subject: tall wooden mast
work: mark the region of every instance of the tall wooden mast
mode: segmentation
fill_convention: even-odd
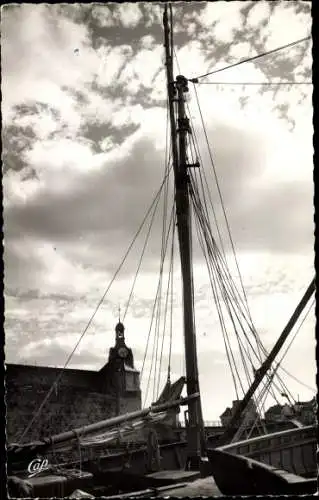
[[[184,334],[186,366],[186,382],[188,395],[199,393],[198,368],[196,346],[194,311],[194,298],[192,264],[191,226],[188,169],[193,166],[187,163],[187,135],[189,131],[189,122],[185,112],[185,95],[188,91],[187,80],[184,76],[178,76],[174,82],[173,66],[172,8],[169,4],[170,22],[168,18],[168,7],[165,3],[163,20],[164,28],[166,61],[167,83],[171,129],[172,150],[175,185],[175,200],[183,286],[183,300]],[[188,412],[187,438],[188,446],[188,468],[197,468],[203,451],[203,424],[200,400],[190,400]],[[177,103],[177,129],[174,108]]]

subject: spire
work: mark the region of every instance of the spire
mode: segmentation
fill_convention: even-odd
[[[118,342],[120,340],[124,341],[124,332],[125,328],[122,322],[121,321],[121,308],[119,303],[118,310],[118,322],[115,328],[116,338],[116,342]]]
[[[116,338],[116,342],[118,342],[120,340],[124,341],[124,332],[125,328],[123,324],[123,322],[122,324],[119,317],[119,322],[117,324],[115,328]]]

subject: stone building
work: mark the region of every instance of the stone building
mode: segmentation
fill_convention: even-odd
[[[286,420],[293,419],[298,421],[304,425],[313,425],[316,421],[316,401],[314,397],[311,401],[300,402],[299,401],[292,405],[288,405],[287,403],[283,405],[277,404],[269,408],[265,413],[265,421],[270,423],[271,422],[281,422]]]
[[[232,412],[230,407],[227,407],[224,411],[220,416],[221,423],[223,427],[227,427],[230,421],[232,416]]]
[[[141,395],[139,373],[135,368],[132,350],[125,345],[124,328],[123,323],[118,323],[115,329],[115,345],[110,349],[108,362],[98,371],[94,371],[71,369],[64,369],[61,377],[61,368],[56,368],[15,364],[6,364],[6,430],[8,442],[28,442],[47,436],[76,428],[125,413],[141,409]],[[53,385],[54,389],[42,408],[41,412],[37,415],[45,397]],[[31,421],[32,423],[29,430],[21,441],[21,436]]]
[[[264,417],[265,417],[265,423],[280,422],[289,419],[293,417],[293,411],[291,407],[287,404],[282,405],[278,404],[276,404],[269,408],[265,413]]]
[[[312,400],[303,402],[299,401],[293,405],[294,414],[297,419],[305,425],[311,425],[315,423],[316,423],[317,405],[315,396]]]
[[[248,426],[254,424],[259,417],[259,415],[254,401],[251,399],[243,413],[240,420],[237,424],[239,426],[245,419],[245,424]],[[223,426],[227,427],[229,424],[237,408],[241,402],[240,400],[234,400],[232,403],[232,407],[227,407],[224,412],[220,415],[220,419]]]

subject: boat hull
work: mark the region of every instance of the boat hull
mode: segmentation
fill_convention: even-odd
[[[246,457],[232,454],[218,449],[208,449],[207,452],[211,467],[213,476],[217,486],[223,495],[286,495],[313,494],[317,488],[317,483],[316,479],[306,479]]]
[[[222,446],[218,449],[234,455],[241,455],[253,459],[257,461],[286,471],[299,476],[308,477],[313,477],[317,475],[317,462],[316,458],[317,438],[316,426],[313,425],[270,434],[247,440]]]

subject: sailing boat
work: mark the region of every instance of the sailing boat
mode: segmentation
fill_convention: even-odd
[[[285,448],[288,442],[291,451],[290,455],[292,464],[296,468],[294,449],[303,454],[305,448],[307,455],[307,470],[296,470],[293,478],[278,479],[278,472],[272,468],[273,456],[271,450],[268,454],[269,465],[268,469],[261,465],[265,442],[271,447],[273,440],[277,442],[276,454],[282,435],[268,435],[252,440],[230,443],[236,432],[235,424],[270,369],[276,356],[314,291],[315,287],[313,280],[278,341],[267,358],[256,372],[254,381],[238,407],[223,437],[217,444],[217,451],[208,446],[206,438],[201,404],[196,345],[192,258],[191,199],[195,204],[199,201],[191,179],[193,170],[199,167],[198,162],[189,163],[187,146],[191,128],[186,114],[185,97],[188,91],[188,80],[180,75],[174,78],[173,69],[172,9],[165,4],[163,21],[164,25],[167,82],[173,163],[176,217],[182,275],[183,319],[185,350],[187,398],[169,399],[165,403],[153,405],[149,408],[89,425],[43,439],[41,442],[7,447],[9,462],[28,460],[53,448],[57,451],[80,441],[80,445],[93,448],[105,444],[117,438],[115,428],[124,424],[128,432],[152,420],[165,419],[166,410],[188,404],[188,419],[186,427],[186,440],[161,446],[150,439],[150,455],[159,465],[161,455],[166,469],[172,464],[185,471],[186,475],[175,475],[175,480],[169,478],[168,482],[153,474],[146,475],[149,470],[145,464],[144,449],[128,452],[131,467],[129,473],[122,468],[120,477],[131,489],[134,482],[132,472],[136,472],[134,489],[143,482],[144,487],[164,487],[181,477],[191,479],[199,470],[204,475],[213,475],[221,490],[225,490],[225,474],[229,474],[228,465],[246,483],[238,486],[235,473],[233,485],[235,491],[242,493],[252,477],[241,474],[248,462],[247,470],[259,470],[259,481],[254,491],[263,492],[262,486],[267,483],[271,492],[309,491],[309,483],[298,476],[315,471],[315,430],[313,426],[287,431],[279,445],[280,450]],[[120,464],[125,454],[110,454],[99,460],[99,470],[93,467],[92,461],[80,461],[81,470],[66,469],[48,473],[47,469],[33,480],[23,480],[21,487],[28,485],[25,494],[30,494],[30,487],[37,496],[54,496],[58,487],[58,496],[67,495],[79,487],[97,495],[99,490],[105,495],[106,483],[114,483],[116,474],[113,468]],[[243,458],[244,462],[236,460],[238,454],[245,458],[257,449],[260,453],[259,460],[252,466],[252,460]],[[209,238],[206,218],[202,218],[205,236]],[[221,470],[217,467],[220,462],[224,464]],[[19,477],[14,484],[19,485]],[[288,469],[291,464],[285,464]]]

